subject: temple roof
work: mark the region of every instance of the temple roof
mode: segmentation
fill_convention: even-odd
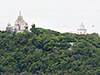
[[[81,23],[80,27],[86,27],[82,24],[84,23]]]
[[[22,24],[26,23],[23,19],[23,17],[21,15],[21,11],[19,11],[19,15],[17,21],[16,19],[15,24]]]

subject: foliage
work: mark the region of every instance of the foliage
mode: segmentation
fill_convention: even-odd
[[[35,28],[35,25],[32,25],[31,32],[26,31],[23,33],[15,33],[11,35],[9,32],[10,31],[0,31],[0,75],[34,75],[32,74],[39,75],[99,75],[100,73],[99,67],[100,65],[100,38],[97,33],[82,35],[80,35],[68,33],[60,33],[52,30],[40,28]],[[74,45],[71,45],[71,43],[74,43]],[[72,50],[69,50],[69,48],[72,48]]]

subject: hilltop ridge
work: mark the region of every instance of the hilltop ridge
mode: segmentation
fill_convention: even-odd
[[[62,33],[58,32],[48,29],[39,28],[35,28],[35,25],[32,25],[31,32],[26,31],[22,33],[15,33],[11,35],[9,31],[1,31],[0,34],[0,74],[3,75],[34,75],[32,74],[39,75],[99,75],[100,73],[99,67],[100,65],[100,39],[99,35],[95,33],[91,34],[85,34],[87,35],[81,34],[81,35],[69,33]],[[73,43],[73,45],[70,44]],[[68,49],[71,48],[71,50]]]

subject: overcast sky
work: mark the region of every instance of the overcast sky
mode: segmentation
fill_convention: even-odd
[[[56,30],[62,32],[72,31],[76,31],[79,27],[79,25],[83,22],[84,25],[87,30],[87,32],[100,32],[100,0],[0,0],[0,29],[1,29],[5,30],[5,26],[6,28],[8,22],[10,22],[13,26],[15,21],[16,20],[18,15],[19,15],[19,11],[23,12],[22,13],[22,15],[25,21],[28,23],[28,24],[30,28],[33,23],[37,24],[36,25],[36,27],[40,27],[43,28]],[[94,28],[92,28],[92,25],[94,25]]]

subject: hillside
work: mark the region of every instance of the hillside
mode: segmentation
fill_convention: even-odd
[[[68,33],[61,33],[47,29],[39,28],[35,28],[35,25],[33,25],[31,29],[32,32],[29,32],[25,31],[24,33],[20,33],[14,34],[11,35],[9,31],[1,31],[0,34],[0,75],[40,75],[100,75],[100,38],[97,33],[82,35],[80,35]],[[73,50],[69,50],[70,47]],[[70,44],[73,43],[73,45]]]

